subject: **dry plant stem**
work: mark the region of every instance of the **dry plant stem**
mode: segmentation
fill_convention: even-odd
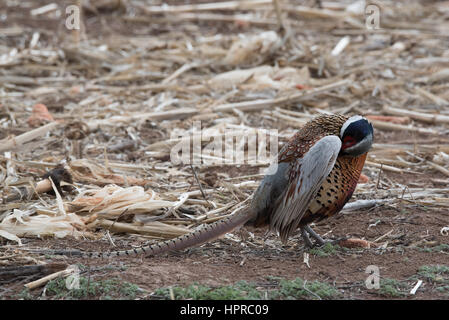
[[[391,234],[394,230],[395,229],[391,229],[390,231],[379,237],[373,241],[374,243],[378,242]]]
[[[67,269],[53,273],[49,275],[35,281],[23,285],[27,288],[31,290],[46,284],[48,282],[59,277],[64,277],[68,276],[76,271],[74,268],[71,267],[67,268]]]
[[[291,6],[287,5],[282,7],[286,11],[298,14],[298,15],[303,16],[309,18],[320,18],[341,19],[350,16],[350,14],[345,12],[339,12],[331,10],[315,8],[312,8],[304,6]]]
[[[274,6],[275,11],[277,20],[278,22],[278,29],[281,30],[285,28],[284,25],[282,17],[282,13],[281,8],[279,2],[281,0],[272,0],[272,2]]]
[[[8,138],[4,139],[0,141],[0,153],[5,151],[14,150],[19,150],[22,145],[28,142],[41,137],[58,127],[62,123],[58,122],[52,122],[45,125],[27,132],[20,135],[16,137]]]
[[[406,131],[422,133],[437,134],[439,133],[435,130],[426,128],[421,128],[410,126],[395,124],[387,122],[375,120],[370,120],[374,127],[378,129],[383,129],[397,131]]]
[[[36,184],[35,192],[36,191],[38,193],[42,193],[47,192],[51,190],[52,190],[52,183],[49,179],[45,179],[40,181]]]
[[[61,271],[61,269],[65,269],[68,265],[61,263],[50,263],[43,265],[36,265],[16,266],[6,267],[0,268],[0,280],[4,280],[12,278],[21,277],[30,275],[41,274],[46,274]]]
[[[168,77],[163,80],[162,80],[161,84],[169,84],[183,73],[193,68],[195,68],[201,66],[201,64],[199,63],[188,63],[190,64],[185,64]]]
[[[449,123],[449,116],[442,115],[436,114],[432,114],[420,112],[410,111],[405,109],[401,109],[384,106],[383,111],[388,114],[403,116],[406,116],[412,118],[412,119],[434,124],[445,124]]]
[[[209,205],[210,205],[210,204],[206,196],[206,195],[203,190],[201,183],[198,177],[195,169],[194,169],[193,165],[190,165],[191,168],[194,175],[196,181],[198,185],[200,190],[203,197]]]
[[[385,165],[382,163],[377,163],[369,161],[366,161],[366,165],[372,166],[378,168],[380,168],[388,171],[400,173],[409,172],[392,166]]]
[[[417,93],[433,102],[439,106],[448,106],[449,104],[449,102],[446,100],[432,93],[421,88],[417,87],[415,89]]]
[[[442,173],[447,176],[449,176],[449,170],[440,165],[437,164],[433,162],[422,158],[412,153],[407,151],[407,154],[427,164],[436,170]]]
[[[344,80],[331,84],[327,85],[313,89],[300,92],[274,99],[268,99],[252,101],[235,103],[227,104],[220,105],[213,108],[214,112],[230,112],[234,109],[238,109],[242,111],[255,111],[267,109],[272,108],[276,106],[281,106],[285,104],[298,102],[304,99],[308,99],[313,97],[319,94],[329,91],[342,87],[348,86],[352,82],[349,80]]]
[[[345,213],[349,213],[348,212],[371,208],[379,204],[382,204],[392,200],[387,199],[383,199],[379,200],[377,199],[373,199],[375,200],[358,200],[348,203],[343,207],[342,212]]]
[[[96,130],[101,126],[109,125],[110,126],[115,125],[118,123],[127,123],[138,120],[142,120],[149,119],[153,121],[172,120],[183,119],[187,117],[192,116],[198,113],[198,109],[188,108],[181,108],[175,110],[147,113],[140,113],[130,116],[118,116],[103,120],[94,120],[87,123],[90,131]]]
[[[449,144],[436,144],[432,145],[428,144],[383,144],[377,143],[379,144],[373,144],[372,150],[369,154],[379,153],[396,154],[401,153],[405,154],[409,151],[415,151],[420,152],[433,153],[441,151],[448,153],[449,151]]]
[[[303,126],[307,121],[308,120],[303,119],[299,119],[293,116],[291,116],[283,114],[279,111],[274,111],[270,114],[275,117],[286,121],[291,124],[291,125],[299,128]]]
[[[233,1],[214,3],[207,3],[187,5],[167,6],[152,6],[148,7],[142,6],[141,7],[147,14],[164,13],[174,13],[189,12],[198,11],[221,10],[246,10],[251,9],[260,5],[269,4],[273,1],[269,0],[254,0],[252,1]]]
[[[173,23],[174,18],[176,18],[176,21],[210,21],[216,23],[224,22],[229,23],[245,23],[256,26],[260,26],[274,28],[278,26],[278,22],[274,19],[260,18],[256,18],[243,14],[237,14],[229,15],[214,13],[179,13],[174,17],[169,17],[155,18],[151,21],[157,22],[156,21],[163,23]],[[148,21],[148,17],[123,17],[127,21],[147,23]]]
[[[380,179],[382,171],[383,165],[382,163],[380,166],[380,167],[378,175],[378,177],[376,185],[376,190],[379,189]]]
[[[449,170],[442,166],[430,161],[426,161],[429,166],[433,167],[433,168],[447,176],[449,176]]]
[[[422,280],[418,280],[418,281],[415,286],[411,289],[410,293],[411,295],[415,295],[417,291],[423,282]]]

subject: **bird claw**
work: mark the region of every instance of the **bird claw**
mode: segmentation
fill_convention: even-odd
[[[323,245],[325,241],[320,238],[322,240],[321,242],[318,238],[314,244],[311,240],[309,236],[309,234],[305,229],[301,229],[302,236],[305,243],[306,247],[311,248],[318,246],[319,246]]]
[[[309,239],[311,246],[306,242],[307,247],[311,248],[322,247],[326,245],[327,244],[335,245],[339,245],[341,241],[343,241],[349,239],[348,237],[340,237],[340,238],[333,240],[323,240],[323,242],[317,241],[314,243],[311,242],[310,239]]]
[[[325,244],[325,240],[322,239],[310,226],[306,225],[307,226],[301,227],[301,233],[305,243],[307,247],[312,248],[316,246],[321,246]],[[309,235],[313,237],[316,241],[314,244],[310,239]]]
[[[348,237],[341,237],[339,238],[334,240],[328,241],[333,245],[339,245],[341,241],[344,241],[350,238]]]
[[[307,225],[301,228],[301,233],[305,243],[308,248],[321,247],[329,243],[333,245],[339,244],[341,240],[347,240],[347,237],[342,237],[335,240],[325,240],[320,237],[311,227]],[[313,237],[316,241],[313,243],[310,238],[309,235]]]

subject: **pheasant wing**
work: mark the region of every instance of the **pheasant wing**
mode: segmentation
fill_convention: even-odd
[[[322,184],[333,168],[341,148],[341,141],[339,137],[332,135],[321,138],[315,143],[303,157],[295,161],[293,164],[289,182],[284,192],[278,199],[277,209],[273,213],[271,224],[271,229],[278,231],[282,240],[287,240],[291,233],[296,230],[310,203]]]

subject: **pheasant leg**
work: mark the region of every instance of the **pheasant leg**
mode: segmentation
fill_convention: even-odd
[[[301,234],[307,247],[312,248],[314,245],[310,239],[308,234],[306,230],[304,229],[306,228],[301,227]]]
[[[321,238],[309,225],[305,225],[307,226],[301,227],[301,233],[304,240],[307,246],[310,248],[314,247],[316,245],[321,246],[325,244],[327,242]],[[316,242],[317,243],[313,244],[309,237],[309,235],[313,237],[316,241]]]
[[[302,235],[304,240],[309,248],[311,248],[316,245],[321,246],[327,243],[330,243],[334,245],[338,245],[341,241],[346,240],[349,238],[347,237],[342,237],[335,240],[325,240],[320,237],[309,225],[306,226],[301,228]],[[315,245],[310,241],[309,235],[311,235],[316,241]]]

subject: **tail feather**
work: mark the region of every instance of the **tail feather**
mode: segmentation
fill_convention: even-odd
[[[252,216],[252,212],[249,208],[241,212],[210,224],[204,226],[200,229],[191,233],[169,240],[150,245],[122,251],[102,252],[86,252],[82,253],[82,257],[87,258],[107,258],[117,256],[133,256],[143,254],[150,256],[170,251],[175,251],[198,245],[215,239],[225,234],[246,223]]]

